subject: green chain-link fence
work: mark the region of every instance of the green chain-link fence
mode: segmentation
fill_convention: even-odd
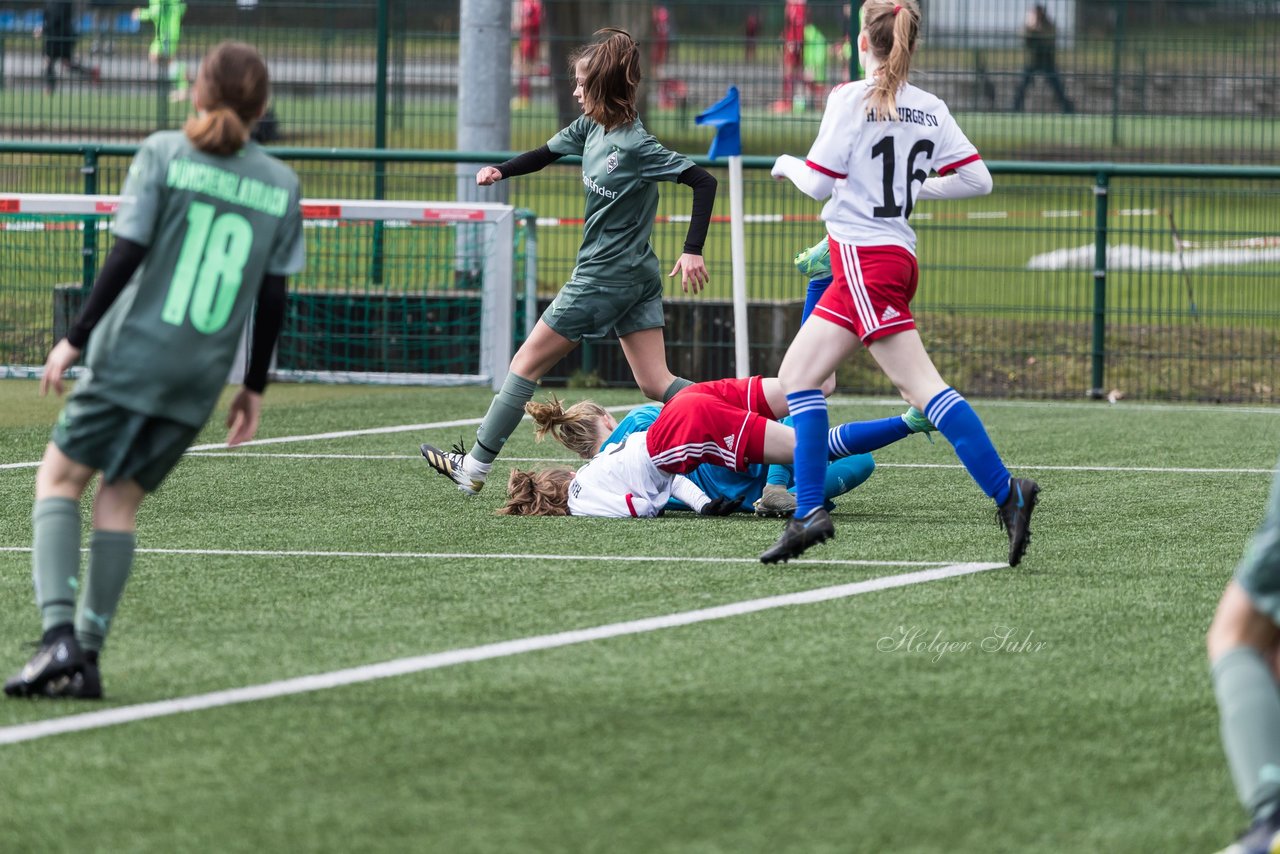
[[[1280,3],[1218,0],[1043,0],[1054,20],[1051,69],[1024,41],[1024,17],[1034,0],[929,0],[913,80],[945,98],[987,159],[1275,164],[1280,146]],[[203,50],[229,35],[255,42],[269,59],[275,86],[275,121],[267,127],[287,145],[435,149],[454,148],[458,81],[458,4],[401,0],[243,2],[191,0],[173,54],[151,61],[154,25],[131,19],[131,7],[73,4],[80,32],[73,44],[84,74],[58,66],[50,89],[37,28],[44,4],[0,0],[0,133],[9,139],[136,141],[152,130],[179,126],[191,107],[179,98]],[[564,55],[604,23],[626,26],[637,35],[646,54],[645,122],[669,147],[694,152],[703,145],[691,117],[736,84],[743,95],[743,141],[749,154],[802,153],[815,134],[824,91],[848,76],[852,59],[844,43],[858,4],[808,0],[808,61],[795,75],[785,75],[783,2],[745,2],[541,0],[543,13],[531,60],[522,60],[518,21],[512,36],[512,149],[533,148],[570,120],[574,106]],[[1066,102],[1057,97],[1054,81],[1060,81]]]
[[[920,236],[921,287],[913,306],[929,348],[947,378],[971,394],[1052,397],[1112,394],[1162,399],[1280,402],[1280,168],[993,162],[997,190],[986,198],[922,205],[911,219]],[[768,176],[769,158],[748,158],[744,190],[752,371],[772,373],[796,329],[806,283],[790,264],[793,254],[822,237],[817,204]],[[56,230],[24,234],[20,223],[3,239],[0,360],[13,364],[52,344],[51,311],[21,321],[13,316],[15,287],[31,288],[47,310],[55,284],[90,281],[106,242],[97,232]],[[714,282],[705,294],[688,298],[672,283],[667,293],[668,347],[673,369],[699,380],[734,374],[727,178],[721,166],[710,164],[722,183],[706,253]],[[449,200],[455,191],[454,161],[496,159],[501,153],[276,150],[300,173],[307,197],[370,199],[374,185],[372,160],[385,157],[389,197]],[[510,182],[511,203],[537,213],[536,290],[544,305],[569,276],[580,238],[582,202],[577,167],[568,163]],[[132,149],[0,143],[0,167],[0,183],[40,192],[117,192]],[[381,269],[392,284],[434,271],[448,281],[449,253],[427,253],[415,244],[332,246],[317,238],[301,285],[333,285],[337,278],[357,288],[383,287],[371,271]],[[686,189],[673,184],[663,191],[653,242],[660,259],[673,260],[681,250],[691,198]],[[632,382],[615,344],[583,348],[562,364],[550,382],[584,371],[606,382]],[[853,392],[892,393],[878,371],[861,356],[840,375],[841,386]]]

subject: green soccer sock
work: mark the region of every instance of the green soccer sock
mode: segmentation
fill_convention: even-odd
[[[663,393],[662,402],[666,403],[679,392],[685,388],[695,384],[691,381],[680,377],[676,377]]]
[[[491,464],[525,415],[524,405],[532,399],[537,387],[537,382],[509,372],[501,389],[494,398],[489,409],[477,431],[477,439],[470,452],[470,456],[481,463]]]
[[[80,605],[75,616],[75,630],[78,642],[84,650],[100,651],[103,647],[110,625],[130,574],[135,550],[136,535],[132,532],[94,530],[90,539],[89,558]]]
[[[58,497],[38,500],[33,507],[33,535],[32,568],[36,602],[42,614],[42,630],[71,623],[74,617],[77,582],[80,560],[81,525],[78,501]]]
[[[1280,690],[1270,669],[1257,650],[1246,645],[1228,651],[1212,665],[1211,672],[1219,709],[1222,739],[1239,798],[1255,820],[1267,817],[1280,805]]]

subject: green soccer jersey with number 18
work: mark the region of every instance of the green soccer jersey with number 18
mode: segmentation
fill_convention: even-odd
[[[659,262],[649,242],[658,202],[657,181],[675,181],[681,173],[694,165],[688,157],[665,149],[637,120],[608,132],[596,122],[582,115],[547,143],[553,154],[582,156],[582,180],[586,195],[584,234],[572,279],[608,284],[627,284],[651,281],[659,275]]]
[[[181,131],[155,133],[144,142],[130,166],[113,226],[116,235],[149,248],[141,266],[94,330],[88,347],[87,374],[76,384],[75,395],[90,394],[136,412],[200,427],[205,423],[225,385],[244,325],[253,310],[264,274],[290,275],[301,271],[304,261],[299,180],[292,170],[251,142],[234,155],[220,156],[199,151]]]

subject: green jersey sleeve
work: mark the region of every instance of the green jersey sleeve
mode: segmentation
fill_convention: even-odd
[[[552,152],[559,155],[582,155],[589,131],[593,123],[585,116],[581,116],[549,140],[547,144]]]
[[[128,170],[112,229],[116,236],[147,247],[152,244],[162,204],[165,184],[163,159],[153,143],[153,139],[148,139],[137,152]]]
[[[301,272],[305,265],[305,247],[303,235],[300,196],[292,196],[288,208],[284,216],[269,258],[266,270],[268,274],[289,276]]]
[[[676,181],[680,174],[694,165],[693,161],[687,156],[666,149],[654,136],[648,134],[638,148],[641,178],[650,181]]]

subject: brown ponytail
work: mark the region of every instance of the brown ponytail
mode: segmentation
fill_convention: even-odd
[[[530,401],[525,404],[525,410],[535,421],[535,437],[539,442],[549,433],[560,443],[583,459],[591,459],[598,452],[601,439],[598,428],[600,418],[607,416],[607,411],[597,403],[588,400],[572,405],[566,410],[555,396],[551,395],[548,403]]]
[[[568,487],[575,473],[572,469],[556,468],[537,471],[512,470],[508,484],[508,498],[505,504],[495,512],[499,515],[534,516],[568,516]]]
[[[867,96],[869,104],[880,120],[897,121],[896,93],[907,82],[919,32],[921,13],[916,0],[866,0],[863,6],[864,26],[869,45],[869,51],[880,63]]]
[[[638,117],[637,90],[642,77],[639,50],[632,36],[624,30],[609,27],[596,31],[595,36],[605,36],[603,40],[577,49],[570,56],[570,73],[576,75],[579,62],[584,64],[583,86],[586,109],[585,115],[609,131],[632,122]]]
[[[225,156],[235,153],[248,141],[251,125],[264,113],[269,95],[269,82],[266,64],[256,49],[242,42],[227,41],[217,45],[204,56],[195,83],[195,99],[201,109],[201,113],[188,119],[184,127],[185,134],[197,148],[208,153]]]

